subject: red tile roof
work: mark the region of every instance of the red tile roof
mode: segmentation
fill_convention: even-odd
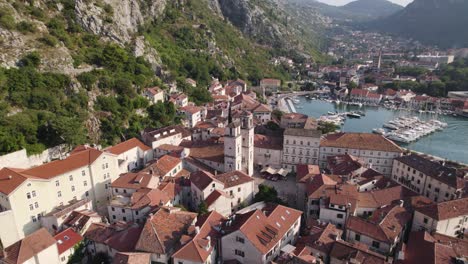
[[[152,181],[152,177],[157,177],[150,174],[146,172],[141,172],[137,173],[126,173],[122,174],[115,180],[111,183],[111,187],[114,188],[136,189],[138,189],[146,187],[151,187],[149,186],[151,179]]]
[[[253,182],[255,180],[254,179],[243,172],[241,171],[234,171],[222,174],[221,174],[214,176],[215,179],[223,183],[224,184],[224,188],[229,188],[235,186],[241,185],[249,182]]]
[[[283,148],[283,139],[280,137],[276,137],[258,134],[254,134],[254,146],[257,148],[269,149],[278,150],[282,150]]]
[[[330,169],[331,173],[337,175],[348,175],[359,169],[363,166],[363,162],[358,159],[358,158],[351,155],[345,154],[344,155],[328,156],[327,159],[328,169]]]
[[[23,169],[9,168],[2,168],[0,171],[0,192],[6,195],[8,195],[11,193],[28,179],[41,179],[35,177],[23,174],[20,172],[24,171]]]
[[[209,172],[200,170],[192,173],[191,172],[190,179],[191,183],[195,185],[199,190],[203,190],[209,186],[212,182],[216,180],[214,177],[214,175]]]
[[[276,205],[263,213],[261,210],[256,210],[243,214],[237,214],[231,226],[225,226],[224,230],[229,233],[238,230],[243,233],[246,238],[252,243],[255,248],[263,254],[268,253],[285,235],[293,226],[296,221],[300,219],[302,212],[297,210],[280,205]]]
[[[119,155],[134,148],[139,148],[143,151],[147,151],[152,149],[151,148],[147,146],[142,142],[136,138],[133,138],[106,149],[104,150],[106,151],[116,155]]]
[[[296,251],[307,246],[321,252],[325,255],[328,255],[332,248],[334,242],[342,236],[342,231],[332,224],[328,223],[320,223],[320,224],[316,221],[312,221],[312,225],[307,227],[309,231],[310,230],[308,235],[302,237],[297,241],[296,246]]]
[[[210,194],[209,194],[205,200],[205,202],[208,207],[213,204],[216,200],[222,196],[229,198],[229,194],[228,196],[225,192],[216,189]]]
[[[113,249],[119,252],[128,252],[135,251],[135,246],[139,238],[143,228],[135,224],[118,222],[112,225],[100,223],[93,223],[84,234],[84,237],[97,243],[103,244],[108,246]]]
[[[342,148],[355,149],[370,150],[392,152],[403,153],[403,150],[397,145],[393,142],[380,135],[373,134],[369,133],[337,133],[325,135],[322,139],[320,143],[320,147],[329,147]]]
[[[460,199],[442,202],[418,208],[417,211],[434,219],[439,221],[453,218],[463,216],[468,216],[468,198],[462,198]]]
[[[131,195],[131,207],[133,210],[137,210],[141,209],[145,207],[155,207],[164,205],[170,201],[171,200],[169,196],[164,192],[158,189],[141,189]]]
[[[401,236],[404,228],[411,218],[411,214],[405,208],[398,206],[391,207],[390,205],[373,212],[372,218],[369,220],[365,220],[359,217],[350,216],[346,224],[346,229],[385,243],[393,244],[396,238]]]
[[[83,240],[83,238],[80,234],[75,232],[72,228],[68,228],[54,236],[54,238],[57,242],[58,252],[59,250],[59,255],[66,251],[70,249]]]
[[[159,93],[163,91],[158,87],[156,86],[157,87],[146,88],[145,90],[154,95],[158,94]]]
[[[192,115],[197,113],[201,111],[203,109],[200,107],[194,106],[188,105],[190,106],[187,106],[179,108],[180,111],[182,111],[186,113],[192,114]]]
[[[59,160],[50,162],[46,164],[22,171],[23,172],[20,173],[45,179],[50,179],[68,172],[74,170],[87,166],[91,164],[99,157],[103,154],[103,152],[93,148],[89,148],[84,150],[70,154],[70,156],[63,160]]]
[[[200,159],[220,163],[224,163],[224,144],[215,143],[209,142],[196,142],[198,143],[190,142],[182,142],[180,146],[186,147],[190,149],[190,156],[196,159]]]
[[[178,250],[180,247],[180,239],[187,231],[197,217],[197,213],[186,212],[180,211],[180,208],[172,208],[162,207],[153,215],[148,218],[144,226],[140,237],[136,245],[136,250],[150,253],[163,254]]]
[[[430,234],[424,231],[411,232],[409,239],[404,255],[404,259],[397,262],[399,264],[418,264],[422,263],[427,264],[456,263],[455,258],[462,258],[468,256],[468,243],[466,240],[462,240],[442,235],[437,233],[431,236]]]
[[[179,158],[168,155],[165,155],[160,158],[154,163],[148,166],[145,170],[145,171],[150,172],[155,176],[164,176],[166,175],[173,170],[179,165],[183,162]]]
[[[217,243],[222,234],[219,231],[222,223],[225,219],[224,217],[215,211],[209,213],[199,217],[196,224],[200,228],[198,234],[196,234],[192,240],[183,246],[177,252],[173,254],[173,258],[181,259],[201,263],[205,263],[209,256],[217,245]]]
[[[55,246],[56,240],[49,234],[45,228],[42,228],[38,230],[4,249],[2,261],[8,264],[20,264],[25,262],[44,251],[50,247]]]
[[[320,169],[318,165],[311,165],[303,164],[299,164],[298,166],[297,164],[296,182],[306,183],[310,179],[321,174]]]
[[[383,264],[390,263],[385,260],[385,256],[379,254],[369,250],[367,246],[358,243],[354,244],[349,243],[341,240],[337,240],[333,245],[333,247],[330,253],[330,257],[340,260],[346,263],[350,262],[352,259],[358,263],[363,264]]]
[[[151,254],[149,253],[145,253],[125,252],[117,252],[114,257],[112,263],[113,264],[147,264],[151,262]]]

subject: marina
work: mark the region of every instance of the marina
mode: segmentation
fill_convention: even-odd
[[[296,104],[297,111],[316,118],[320,121],[331,121],[335,124],[340,126],[340,130],[344,132],[355,132],[376,133],[384,135],[390,138],[403,147],[416,151],[422,152],[452,160],[461,162],[468,163],[468,155],[465,154],[468,147],[468,119],[461,117],[450,115],[437,115],[436,113],[411,111],[399,109],[390,109],[382,107],[351,105],[342,103],[338,104],[329,100],[311,100],[299,95],[298,99],[300,103]],[[364,114],[357,118],[350,118],[346,116],[351,112]],[[412,127],[401,126],[401,121],[409,123],[417,120]],[[401,135],[404,137],[395,137]]]

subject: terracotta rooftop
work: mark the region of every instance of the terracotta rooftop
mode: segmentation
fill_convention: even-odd
[[[4,249],[2,261],[8,264],[18,264],[27,262],[30,259],[39,254],[50,247],[55,246],[56,240],[49,234],[45,228],[42,228],[38,230]]]
[[[260,210],[260,209],[251,211],[244,214],[236,214],[235,218],[230,226],[224,226],[223,230],[227,233],[233,232],[238,230],[243,233],[246,238],[252,243],[255,248],[263,254],[265,254],[271,250],[283,237],[301,216],[303,212],[280,205],[276,205],[271,208]]]
[[[162,176],[162,177],[168,174],[173,170],[179,165],[183,162],[179,158],[168,155],[163,155],[165,156],[160,157],[157,161],[153,163],[146,168],[145,167],[144,171],[149,172],[153,175],[156,176]]]
[[[143,228],[135,224],[118,222],[112,225],[101,223],[92,223],[91,225],[85,233],[84,237],[97,243],[103,244],[108,246],[113,249],[120,252],[128,252],[135,251],[135,246],[139,238]]]
[[[146,88],[145,90],[152,94],[153,95],[155,95],[161,92],[162,92],[161,88],[156,86],[157,87]]]
[[[456,258],[466,258],[468,255],[468,243],[466,240],[462,240],[442,235],[437,233],[431,236],[430,234],[424,231],[418,231],[410,234],[404,255],[404,259],[397,262],[399,264],[418,264],[422,263],[433,264],[439,264],[443,263],[452,264],[456,264]]]
[[[117,252],[114,257],[112,263],[113,264],[147,264],[151,262],[151,255],[150,253],[146,253],[126,252]]]
[[[184,107],[179,108],[179,110],[188,114],[192,114],[191,115],[201,112],[199,111],[202,111],[202,108],[200,107],[189,105]]]
[[[301,251],[301,248],[308,246],[323,253],[324,255],[328,255],[330,252],[334,243],[338,239],[340,239],[343,231],[337,228],[333,224],[327,223],[320,223],[314,220],[310,223],[312,224],[307,226],[309,234],[301,237],[296,244],[296,250]]]
[[[36,177],[46,179],[50,179],[56,176],[61,175],[74,170],[87,166],[91,164],[99,157],[103,154],[103,152],[93,148],[89,148],[69,155],[66,159],[54,161],[29,169],[23,171],[20,173]]]
[[[363,162],[358,159],[358,158],[348,154],[343,154],[345,155],[328,156],[327,159],[328,169],[330,169],[331,173],[337,175],[349,175],[363,166]]]
[[[298,113],[285,113],[287,114],[282,114],[284,115],[280,118],[282,119],[297,120],[301,120],[305,121],[308,117],[307,115]]]
[[[57,242],[57,244],[59,255],[72,248],[77,244],[83,240],[83,238],[80,234],[75,232],[72,228],[68,228],[54,236],[54,238]]]
[[[181,259],[191,261],[197,263],[205,263],[212,252],[217,245],[219,238],[220,240],[221,234],[219,231],[222,223],[225,219],[224,217],[215,211],[209,213],[198,217],[197,221],[195,225],[199,227],[199,233],[195,235],[191,241],[181,247],[177,252],[173,254],[173,258]]]
[[[374,211],[370,220],[365,220],[359,217],[351,216],[348,219],[346,225],[346,229],[382,242],[392,244],[396,238],[400,236],[405,226],[411,220],[411,215],[405,208],[398,206],[388,206]]]
[[[186,138],[191,136],[191,131],[188,129],[180,125],[172,125],[174,126],[170,126],[158,129],[148,128],[145,129],[143,133],[143,139],[146,144],[151,144],[151,142],[155,141],[180,134],[182,138]]]
[[[137,173],[126,173],[122,174],[115,180],[111,183],[111,187],[114,188],[136,189],[138,189],[146,187],[151,187],[150,183],[153,178],[154,177],[158,178],[158,176],[155,176],[146,172],[141,172]]]
[[[468,198],[462,198],[454,200],[442,202],[418,208],[417,211],[434,219],[439,221],[453,218],[463,216],[468,216]]]
[[[132,194],[131,199],[131,208],[135,210],[138,210],[145,207],[155,207],[159,206],[164,205],[170,201],[171,200],[167,193],[158,189],[141,189]]]
[[[209,172],[201,170],[191,173],[190,178],[191,183],[195,185],[199,190],[203,190],[207,188],[212,182],[216,180],[214,177],[214,175]]]
[[[104,150],[106,151],[116,155],[119,155],[125,152],[135,148],[139,148],[144,151],[152,150],[151,149],[151,148],[147,146],[142,142],[136,138],[133,138],[106,149]]]
[[[317,130],[313,130],[297,128],[287,128],[284,133],[285,136],[290,136],[307,137],[320,138],[322,134],[321,131]]]
[[[196,159],[200,159],[220,163],[224,163],[224,144],[215,143],[209,142],[200,142],[194,143],[184,142],[180,145],[182,146],[190,148],[190,156]]]
[[[208,207],[212,205],[217,199],[223,196],[229,198],[230,198],[229,195],[222,191],[215,189],[213,192],[206,197],[205,202]]]
[[[92,218],[99,219],[100,221],[101,217],[101,216],[95,212],[90,210],[81,210],[79,211],[75,211],[71,212],[69,216],[64,220],[63,225],[68,227],[72,227],[79,231],[80,232],[84,232],[83,228],[87,225],[89,220]]]
[[[248,182],[252,182],[255,180],[254,179],[243,172],[241,171],[234,171],[226,173],[225,173],[214,176],[215,179],[223,183],[224,184],[224,188],[229,188],[235,186],[241,185]]]
[[[254,134],[254,146],[257,148],[269,149],[278,150],[282,150],[283,148],[283,139],[280,137],[276,137],[258,134]]]
[[[40,178],[35,177],[23,174],[20,172],[24,171],[23,169],[9,168],[3,168],[1,169],[0,170],[0,192],[6,195],[8,195],[13,192],[17,188],[28,179],[36,179],[40,180]]]
[[[318,165],[311,165],[303,164],[299,164],[298,166],[297,164],[296,182],[306,183],[307,182],[312,178],[321,174],[320,169]]]
[[[380,135],[373,134],[367,133],[337,133],[325,135],[322,139],[320,143],[320,148],[327,147],[344,148],[353,149],[372,150],[379,151],[392,152],[403,153],[403,150],[397,145],[393,142]]]
[[[180,242],[180,238],[187,233],[188,228],[193,224],[197,217],[196,213],[180,211],[180,208],[175,208],[163,207],[147,219],[142,231],[139,239],[136,245],[136,250],[146,252],[158,254],[169,254],[179,249],[181,245]]]
[[[330,257],[343,261],[345,263],[349,262],[352,260],[358,263],[363,264],[385,264],[390,263],[386,261],[385,256],[379,254],[369,250],[365,245],[357,243],[353,244],[341,240],[337,240],[333,245],[332,249],[330,253]]]

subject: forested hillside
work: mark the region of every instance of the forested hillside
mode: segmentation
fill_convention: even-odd
[[[179,122],[175,107],[169,103],[149,106],[141,94],[144,88],[158,85],[165,90],[172,84],[187,93],[193,102],[201,104],[212,100],[205,87],[214,77],[223,80],[242,78],[254,84],[264,77],[272,77],[286,80],[291,78],[285,67],[273,65],[270,61],[273,57],[282,55],[292,57],[298,60],[314,60],[322,58],[315,45],[320,41],[318,37],[304,39],[293,32],[306,32],[301,26],[288,19],[290,24],[284,25],[284,10],[265,9],[269,2],[242,1],[237,1],[246,7],[247,16],[255,18],[256,23],[248,24],[250,20],[244,21],[251,31],[243,31],[242,25],[234,25],[222,10],[225,3],[220,0],[185,0],[169,1],[121,0],[56,0],[14,1],[0,0],[0,98],[0,153],[7,153],[24,147],[31,154],[62,143],[74,145],[86,142],[110,145],[129,137],[136,136],[145,127],[158,127]],[[272,31],[270,40],[261,39],[253,32],[263,32]],[[199,87],[192,87],[185,84],[186,77],[197,81]]]

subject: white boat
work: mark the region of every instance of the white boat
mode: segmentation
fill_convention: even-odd
[[[398,128],[398,127],[392,124],[388,123],[387,123],[382,126],[385,128],[387,128],[393,130],[397,130]]]
[[[384,129],[380,128],[375,128],[377,129],[373,129],[373,133],[381,135],[385,135],[386,133]]]
[[[347,116],[353,118],[361,118],[361,115],[358,114],[354,112],[351,112],[347,113]]]

